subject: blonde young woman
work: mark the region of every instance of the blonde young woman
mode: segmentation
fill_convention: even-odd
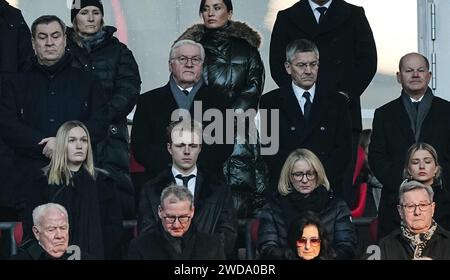
[[[288,243],[288,231],[293,221],[302,216],[307,211],[312,211],[319,216],[330,238],[331,246],[335,252],[337,259],[351,259],[355,257],[357,242],[355,228],[351,221],[349,208],[343,200],[334,197],[322,164],[316,155],[307,149],[296,149],[288,156],[282,168],[277,192],[261,212],[260,217],[261,221],[258,236],[258,246],[261,258],[266,259],[289,259],[293,258],[291,249]]]
[[[43,169],[43,175],[34,180],[32,190],[30,194],[27,214],[24,223],[25,235],[29,234],[31,230],[31,211],[38,205],[51,202],[61,204],[67,209],[70,227],[70,245],[78,245],[81,250],[97,258],[119,258],[120,251],[118,247],[121,239],[122,221],[121,213],[114,182],[106,171],[99,170],[94,168],[91,141],[88,130],[84,124],[78,121],[68,121],[59,128],[56,137],[56,146],[49,165]]]

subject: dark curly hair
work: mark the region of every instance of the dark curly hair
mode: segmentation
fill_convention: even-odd
[[[297,248],[296,243],[299,238],[303,235],[303,230],[307,225],[313,225],[317,227],[319,233],[319,237],[321,241],[320,246],[320,253],[316,259],[321,259],[326,260],[335,259],[336,255],[332,247],[331,248],[330,240],[326,231],[320,219],[317,214],[311,211],[307,211],[302,214],[296,219],[292,222],[288,234],[288,245],[290,249],[294,251],[294,252],[297,257]]]

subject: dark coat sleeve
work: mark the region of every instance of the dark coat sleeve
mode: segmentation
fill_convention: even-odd
[[[370,166],[376,177],[382,184],[384,188],[395,188],[388,191],[397,194],[399,185],[403,177],[403,163],[396,161],[391,157],[389,152],[390,148],[388,144],[390,136],[385,126],[385,124],[393,121],[385,119],[385,112],[383,108],[375,110],[373,122],[373,127],[369,149],[369,153],[368,157]]]
[[[154,129],[152,129],[152,122],[149,115],[152,114],[152,107],[150,103],[150,97],[148,93],[139,96],[133,120],[133,128],[131,132],[131,147],[136,161],[143,165],[147,171],[153,169],[150,167],[154,165],[152,163],[153,155],[152,151],[153,139],[153,135]],[[158,147],[159,149],[162,147]]]
[[[260,212],[259,218],[260,220],[260,225],[258,231],[258,239],[257,244],[261,259],[284,260],[293,258],[293,252],[288,248],[287,244],[282,244],[281,235],[287,236],[287,231],[282,227],[285,227],[284,222],[284,218],[282,217],[281,210],[277,204],[267,204]]]
[[[22,106],[20,90],[20,86],[13,79],[2,82],[2,97],[0,100],[0,126],[2,133],[2,139],[18,153],[33,158],[43,158],[42,151],[43,147],[37,144],[46,136],[29,126],[22,121]]]
[[[285,60],[286,62],[286,47],[290,41],[287,30],[291,29],[288,25],[286,21],[286,14],[282,11],[278,12],[276,20],[272,31],[270,43],[270,55],[269,59],[270,65],[271,75],[276,84],[280,87],[288,84],[291,82],[291,78],[286,71],[284,65]]]
[[[251,52],[251,56],[249,58],[248,67],[249,67],[248,71],[246,87],[243,88],[232,106],[233,106],[233,109],[243,109],[244,111],[250,108],[256,109],[261,95],[264,87],[265,75],[264,66],[259,53],[258,49],[253,48]]]
[[[127,259],[132,260],[143,260],[143,257],[141,253],[140,253],[138,240],[136,239],[135,239],[131,241],[129,246],[128,251]]]
[[[336,98],[337,107],[340,108],[336,116],[340,119],[336,123],[336,136],[335,144],[334,148],[330,154],[329,162],[327,161],[328,172],[327,176],[331,179],[332,178],[342,178],[342,174],[344,174],[347,167],[351,160],[351,141],[351,137],[352,130],[351,125],[350,114],[347,103],[343,97],[337,96],[340,98]]]
[[[221,237],[223,240],[225,252],[228,254],[234,249],[235,242],[237,237],[237,221],[236,212],[233,206],[233,202],[230,189],[229,187],[224,185],[223,200],[223,205],[221,213],[220,213],[215,232],[221,235]]]
[[[108,117],[109,121],[116,121],[124,118],[131,112],[135,105],[140,92],[141,81],[138,66],[132,53],[125,45],[121,44],[120,60],[116,68],[113,93],[108,103]]]
[[[351,215],[350,211],[348,207],[344,201],[339,201],[336,205],[336,216],[334,222],[334,233],[332,246],[336,253],[336,259],[345,259],[349,260],[354,258],[356,254],[357,238],[355,228],[351,220]]]
[[[377,68],[377,52],[375,42],[371,28],[362,7],[357,7],[356,17],[355,32],[353,44],[354,44],[353,48],[354,52],[355,65],[353,73],[350,77],[352,87],[351,85],[350,95],[355,98],[359,98],[370,83],[376,72]]]
[[[106,97],[103,89],[100,82],[92,79],[91,83],[90,94],[90,103],[91,107],[90,110],[89,118],[86,122],[86,125],[89,131],[93,145],[99,142],[105,138],[107,133],[109,123],[106,117],[107,112],[106,101]]]

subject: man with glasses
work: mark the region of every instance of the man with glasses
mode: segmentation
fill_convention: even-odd
[[[171,184],[162,191],[158,208],[158,214],[160,221],[156,231],[143,234],[138,238],[131,242],[128,255],[129,259],[146,260],[221,260],[225,259],[223,243],[218,240],[215,236],[197,231],[196,227],[193,221],[195,211],[194,204],[194,198],[188,188],[181,186]]]
[[[435,208],[435,202],[433,202],[434,193],[432,187],[424,185],[416,181],[404,181],[400,187],[399,192],[399,205],[396,207],[401,218],[400,228],[395,230],[379,242],[381,253],[381,259],[394,260],[429,259],[433,259],[450,260],[450,233],[438,225],[433,219]]]
[[[160,217],[161,210],[158,206],[161,193],[166,186],[173,183],[183,186],[191,192],[196,206],[196,215],[193,221],[198,231],[210,234],[216,234],[217,242],[223,243],[224,247],[228,253],[233,249],[237,235],[235,210],[233,208],[230,186],[226,185],[203,169],[197,166],[197,160],[202,150],[202,127],[198,122],[192,121],[189,122],[180,120],[171,123],[167,128],[167,140],[166,145],[168,154],[170,154],[172,161],[172,165],[164,170],[155,178],[144,185],[141,193],[138,217],[138,228],[139,232],[154,232],[158,230],[158,221]]]
[[[319,51],[314,43],[305,39],[299,39],[290,43],[286,49],[286,60],[284,64],[286,72],[291,76],[291,83],[287,85],[263,95],[260,102],[260,110],[265,110],[268,116],[267,124],[276,121],[279,125],[279,151],[276,155],[264,157],[270,168],[272,191],[276,188],[282,165],[289,153],[298,148],[307,148],[316,154],[320,159],[325,167],[327,176],[336,195],[343,198],[342,183],[344,172],[351,159],[351,131],[349,110],[347,102],[343,96],[332,89],[328,83],[317,82],[317,77],[319,70]],[[270,126],[263,126],[261,135],[271,135]],[[271,120],[275,109],[280,113],[277,120]]]
[[[131,134],[131,146],[136,160],[145,167],[146,180],[154,178],[171,164],[171,160],[166,150],[165,130],[171,121],[183,116],[180,111],[174,112],[182,108],[192,118],[197,117],[193,112],[199,112],[201,118],[205,111],[211,108],[219,109],[223,113],[227,107],[226,97],[210,90],[203,80],[202,75],[205,53],[202,45],[191,40],[180,40],[172,46],[169,56],[169,65],[170,75],[169,82],[164,86],[145,93],[139,96],[133,122],[133,126]],[[200,159],[206,169],[216,174],[222,174],[222,165],[231,153],[232,145],[225,145],[208,145]],[[214,161],[208,158],[212,153],[214,157]]]

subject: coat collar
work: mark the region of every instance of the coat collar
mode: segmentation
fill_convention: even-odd
[[[230,21],[230,25],[221,30],[228,36],[242,39],[248,42],[252,46],[258,48],[260,47],[262,40],[261,35],[255,30],[245,23],[237,21]],[[201,41],[207,30],[203,24],[195,24],[187,29],[176,41],[184,39],[189,39],[193,40],[197,42]]]
[[[349,4],[343,1],[339,0],[333,0],[320,26],[318,25],[312,10],[309,4],[308,0],[301,0],[295,4],[290,8],[286,10],[288,14],[288,18],[300,29],[312,37],[318,36],[320,33],[324,33],[334,29],[341,25],[350,15]]]

